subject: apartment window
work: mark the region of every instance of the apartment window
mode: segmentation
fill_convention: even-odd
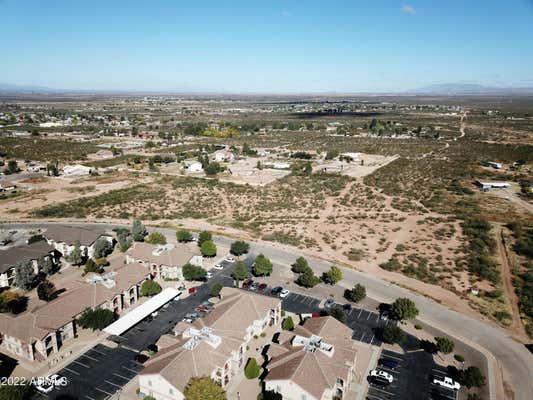
[[[149,387],[150,386],[152,386],[152,382],[150,379],[148,382]]]
[[[281,392],[281,386],[276,386],[276,392],[279,393]]]
[[[169,388],[169,394],[172,395],[174,394],[174,392],[172,388]]]
[[[302,394],[301,399],[302,400],[307,400],[307,396],[304,394]]]

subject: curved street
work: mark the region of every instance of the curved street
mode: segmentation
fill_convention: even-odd
[[[487,323],[456,312],[430,299],[393,284],[378,279],[372,276],[351,269],[343,268],[343,283],[360,283],[366,286],[368,296],[380,302],[391,302],[400,297],[407,297],[415,301],[420,312],[419,316],[420,320],[451,335],[484,353],[488,357],[489,375],[488,383],[490,387],[491,399],[496,400],[507,398],[512,398],[503,393],[503,382],[511,386],[514,392],[514,400],[530,400],[533,392],[533,355],[520,343],[514,340],[504,331]],[[297,250],[267,242],[250,242],[253,253],[262,253],[277,264],[286,265],[292,264],[297,257],[301,255]],[[55,224],[83,226],[98,226],[105,229],[110,229],[121,225],[104,223],[98,224],[89,223],[37,222],[27,223],[17,223],[3,224],[4,227],[12,228],[33,226],[40,227]],[[331,266],[329,262],[306,256],[310,265],[319,275]],[[236,239],[214,234],[215,242],[228,246]],[[166,234],[174,235],[174,229],[156,228]]]

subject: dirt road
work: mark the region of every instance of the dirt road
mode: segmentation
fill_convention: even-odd
[[[502,280],[505,294],[511,307],[512,315],[512,324],[509,328],[518,338],[527,341],[528,339],[525,329],[520,317],[520,313],[518,303],[519,301],[514,289],[512,282],[512,275],[507,252],[505,245],[505,239],[503,233],[503,227],[500,226],[497,237],[497,244],[499,256],[501,263],[501,268]]]

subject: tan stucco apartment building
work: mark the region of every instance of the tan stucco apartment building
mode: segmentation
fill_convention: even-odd
[[[145,368],[139,376],[140,397],[151,395],[158,400],[184,400],[183,392],[190,378],[204,376],[210,377],[224,389],[235,375],[244,368],[246,346],[253,336],[261,334],[269,326],[280,324],[281,314],[281,302],[279,298],[273,298],[233,288],[224,287],[221,292],[221,299],[208,315],[191,323],[180,322],[175,326],[174,335],[163,335],[158,343],[160,350],[158,354],[145,364]]]
[[[64,342],[75,337],[76,333],[76,324],[75,319],[87,309],[105,308],[120,314],[122,310],[136,303],[138,299],[140,286],[148,274],[146,267],[137,263],[126,265],[116,271],[115,275],[104,284],[82,280],[77,281],[73,287],[68,289],[54,300],[18,315],[0,314],[0,349],[31,361],[44,361],[53,354],[58,352]]]

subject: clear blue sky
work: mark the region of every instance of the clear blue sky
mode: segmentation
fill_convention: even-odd
[[[0,83],[31,85],[70,89],[172,90],[242,92],[391,91],[415,88],[435,83],[473,82],[487,85],[533,87],[533,0],[442,0],[438,1],[350,0],[242,0],[224,1],[109,0],[105,1],[0,0]]]

